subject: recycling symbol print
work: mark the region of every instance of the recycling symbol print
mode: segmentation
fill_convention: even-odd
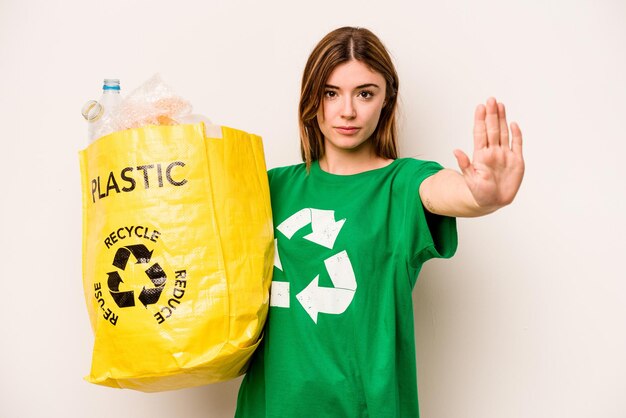
[[[319,274],[315,276],[307,286],[295,296],[298,301],[317,325],[319,313],[338,315],[343,313],[351,304],[357,289],[357,284],[354,272],[347,251],[343,250],[325,259],[324,265],[334,287],[325,287],[319,286]],[[311,224],[312,232],[302,238],[313,243],[332,250],[346,219],[335,221],[334,211],[309,208],[305,208],[290,216],[276,228],[285,237],[290,240],[298,230]],[[290,308],[290,282],[272,281],[271,288],[270,306],[281,308]],[[274,266],[283,272],[283,268],[278,251],[278,237],[275,241],[275,253]]]
[[[118,269],[107,273],[108,277],[107,282],[110,294],[117,306],[123,308],[135,306],[135,294],[134,290],[120,291],[120,284],[124,282],[122,275],[126,268],[128,263],[132,256],[137,264],[141,264],[146,265],[145,272],[148,287],[144,286],[137,299],[146,307],[149,305],[157,303],[161,295],[167,279],[165,272],[158,263],[150,264],[153,251],[148,250],[146,246],[142,244],[137,244],[117,248],[112,265]]]

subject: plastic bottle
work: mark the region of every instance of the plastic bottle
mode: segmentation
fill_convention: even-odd
[[[111,125],[111,119],[122,100],[120,88],[120,83],[119,79],[104,79],[102,95],[98,101],[91,100],[84,105],[82,111],[82,115],[88,122],[88,141],[91,143],[100,137],[112,132],[115,130]]]

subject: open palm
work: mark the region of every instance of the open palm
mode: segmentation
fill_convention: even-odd
[[[522,152],[522,132],[516,123],[511,123],[511,133],[512,139],[509,138],[509,130],[506,119],[505,108],[502,103],[497,103],[494,98],[489,98],[486,105],[478,105],[475,112],[474,131],[474,149],[472,161],[463,151],[455,150],[454,153],[465,180],[476,202],[480,207],[497,209],[512,202],[520,187],[524,172],[524,162]]]

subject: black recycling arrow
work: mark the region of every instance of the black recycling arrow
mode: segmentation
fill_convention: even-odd
[[[114,266],[122,270],[126,269],[125,268],[131,253],[128,249],[124,247],[120,247],[116,252],[115,256],[114,257],[113,266]]]
[[[137,261],[137,264],[148,263],[152,256],[153,251],[149,251],[145,246],[141,244],[131,245],[124,247],[120,247],[116,252],[113,263],[114,266],[124,271],[131,254],[134,256]]]
[[[154,285],[154,288],[148,288],[144,287],[138,298],[146,308],[147,305],[156,303],[159,299],[167,278],[165,273],[158,263],[156,263],[145,271],[146,273]]]
[[[119,284],[123,282],[118,272],[109,272],[108,274],[107,272],[108,278],[108,286],[110,290],[118,292],[119,290]]]
[[[141,244],[131,245],[125,247],[130,250],[133,255],[136,259],[138,264],[145,263],[149,263],[153,253],[153,251],[149,251],[145,246]]]
[[[147,308],[148,305],[157,303],[160,297],[161,293],[163,289],[162,287],[156,288],[146,288],[144,287],[141,292],[138,298],[143,305]]]
[[[167,278],[165,273],[158,263],[156,263],[146,270],[146,273],[156,288],[162,286],[165,284]]]
[[[127,291],[119,292],[119,284],[123,282],[118,272],[107,272],[108,278],[108,285],[110,293],[113,299],[117,305],[121,308],[135,306],[134,295],[134,291]]]

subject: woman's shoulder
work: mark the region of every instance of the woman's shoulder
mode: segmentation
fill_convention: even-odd
[[[293,178],[294,175],[302,174],[306,174],[306,166],[303,162],[299,164],[284,166],[276,167],[268,170],[268,176],[271,182],[274,179],[289,178]]]
[[[398,158],[396,162],[397,166],[399,170],[408,173],[414,173],[427,172],[438,171],[444,168],[440,164],[434,161],[426,160],[410,157],[406,157],[402,158]]]
[[[409,158],[400,158],[395,161],[395,165],[394,172],[392,173],[394,188],[406,188],[413,190],[420,187],[422,181],[443,169],[443,168],[438,162],[408,157]]]

